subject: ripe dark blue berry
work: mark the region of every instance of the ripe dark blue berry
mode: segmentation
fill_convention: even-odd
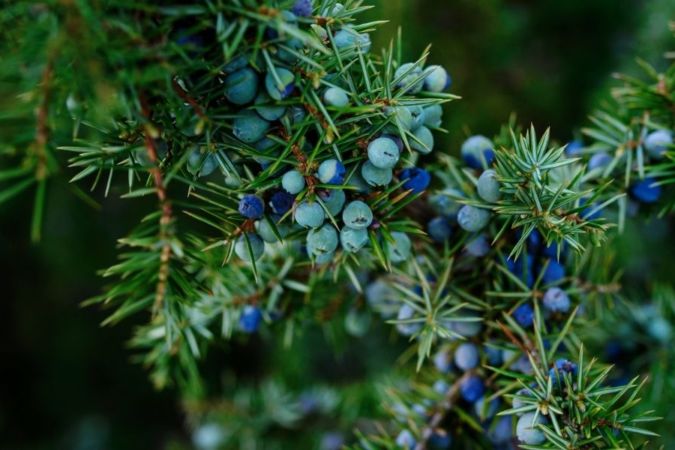
[[[336,159],[329,159],[321,163],[318,169],[318,177],[321,182],[325,184],[341,184],[344,180],[346,171],[345,167],[341,162]]]
[[[265,85],[267,92],[272,99],[277,100],[281,100],[286,98],[291,95],[291,94],[295,88],[295,77],[293,73],[287,69],[283,68],[276,68],[275,70],[277,77],[276,77],[270,72],[268,72],[265,78]]]
[[[519,325],[525,328],[532,326],[534,319],[534,311],[532,307],[529,303],[524,303],[516,308],[513,313],[513,317]]]
[[[573,140],[566,145],[565,150],[565,154],[569,157],[574,157],[579,155],[581,150],[583,147],[583,142],[579,140]]]
[[[462,145],[461,150],[461,154],[466,164],[475,169],[485,168],[491,164],[495,157],[493,149],[494,145],[491,140],[481,135],[475,135],[467,139]]]
[[[452,231],[449,221],[444,217],[440,216],[434,218],[430,220],[427,226],[427,231],[432,240],[439,243],[442,243],[446,241],[450,238]]]
[[[565,269],[563,265],[558,262],[554,260],[549,260],[543,274],[542,281],[546,284],[556,283],[564,278],[565,274]]]
[[[648,177],[639,181],[631,186],[630,192],[633,197],[634,198],[642,203],[648,203],[646,204],[655,203],[661,197],[661,186],[655,184],[656,180],[650,177]]]
[[[312,0],[296,0],[294,4],[291,9],[292,12],[298,16],[307,17],[312,15]]]
[[[462,382],[460,386],[460,393],[462,397],[468,402],[473,403],[479,399],[484,395],[485,391],[485,387],[482,379],[475,375],[471,375]]]
[[[262,314],[259,308],[254,306],[248,305],[243,308],[239,320],[239,327],[243,332],[248,333],[255,333],[258,329],[262,320]]]
[[[258,219],[262,217],[264,212],[264,203],[258,196],[250,194],[246,194],[240,201],[238,206],[238,210],[240,214],[249,219]]]
[[[563,380],[568,374],[574,377],[577,375],[578,369],[577,365],[569,360],[563,359],[557,359],[553,367],[549,370],[549,376],[557,383],[563,383]]]
[[[295,197],[287,192],[280,190],[272,194],[271,198],[269,203],[272,210],[275,214],[283,215],[292,208],[294,201]]]
[[[408,190],[412,190],[414,194],[424,191],[429,186],[431,179],[429,172],[424,169],[414,167],[403,169],[399,175],[399,179],[404,181],[402,188]]]

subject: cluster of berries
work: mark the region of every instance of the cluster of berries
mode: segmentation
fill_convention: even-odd
[[[356,116],[349,125],[362,122],[364,132],[372,136],[364,147],[363,157],[351,158],[344,154],[322,160],[321,152],[316,160],[305,150],[316,147],[310,144],[311,136],[302,136],[304,144],[290,152],[297,162],[282,161],[292,167],[278,169],[277,181],[260,193],[242,195],[237,209],[245,221],[234,247],[235,253],[243,260],[252,261],[262,257],[266,243],[276,243],[296,230],[300,236],[306,230],[306,247],[309,258],[320,264],[332,261],[339,246],[344,252],[357,253],[373,239],[381,242],[389,261],[395,263],[405,260],[410,254],[411,242],[406,233],[398,231],[387,232],[386,237],[377,231],[381,226],[377,213],[382,207],[381,199],[368,195],[374,191],[382,191],[394,183],[408,195],[419,194],[429,186],[431,178],[427,171],[403,162],[402,154],[406,148],[421,154],[429,154],[435,145],[431,128],[440,127],[442,112],[440,104],[413,103],[397,106],[382,106],[381,124],[372,125],[372,118],[361,121]],[[250,145],[259,152],[263,171],[271,161],[279,161],[284,144],[270,135],[273,122],[290,118],[291,123],[299,122],[306,112],[301,106],[290,106],[303,81],[292,69],[297,59],[280,51],[276,55],[279,64],[262,76],[241,57],[230,62],[225,68],[224,91],[229,103],[240,109],[233,121],[231,134],[243,144]],[[425,69],[416,64],[409,63],[399,66],[391,83],[409,97],[423,90],[439,93],[450,85],[450,77],[441,66],[431,66]],[[339,86],[341,78],[338,74],[324,75],[327,86],[321,97],[325,106],[341,114],[350,114],[349,107],[356,106],[351,93]],[[365,52],[371,47],[369,38],[345,25],[329,38],[343,57],[354,49]],[[194,173],[207,176],[218,166],[214,155],[204,155],[197,149],[189,160]],[[312,14],[311,1],[298,1],[291,11],[283,11],[282,18],[289,24],[295,24],[299,15]],[[295,38],[278,45],[280,49],[293,48],[300,51]],[[274,31],[271,42],[276,43],[282,36]],[[314,32],[322,27],[313,25]]]
[[[663,159],[667,151],[673,149],[673,135],[671,131],[663,129],[657,129],[646,134],[642,140],[642,147],[645,152],[645,156],[654,161],[658,161]],[[632,183],[628,190],[631,199],[640,204],[652,204],[658,201],[662,193],[662,188],[652,176],[647,176],[637,180]],[[592,154],[588,162],[588,167],[589,171],[597,173],[602,173],[608,170],[613,170],[616,164],[614,157],[605,151],[599,151]],[[582,153],[584,147],[581,141],[576,140],[569,143],[565,149],[567,156],[571,157],[578,156]],[[618,158],[625,158],[625,152],[624,154]]]
[[[430,204],[438,215],[430,220],[427,225],[427,231],[432,240],[439,243],[446,242],[452,235],[453,227],[458,226],[469,233],[478,233],[486,227],[492,217],[489,210],[472,205],[462,205],[458,202],[465,197],[464,193],[455,188],[449,187],[431,196]],[[485,202],[495,204],[501,197],[499,180],[495,171],[488,168],[494,160],[495,156],[493,142],[484,136],[476,135],[469,137],[461,146],[461,156],[467,166],[477,171],[482,171],[476,185],[476,191],[479,197]],[[484,236],[478,234],[467,247],[467,251],[475,256],[484,256],[489,246]]]
[[[505,258],[505,264],[508,270],[529,288],[533,288],[537,281],[545,288],[542,301],[546,317],[557,314],[567,314],[571,308],[571,301],[567,293],[559,286],[564,280],[567,274],[564,263],[567,251],[564,245],[560,248],[555,242],[547,246],[538,231],[534,230],[527,238],[526,249],[517,259]],[[521,303],[513,312],[513,317],[519,325],[525,328],[531,327],[534,321],[534,310],[531,303]]]

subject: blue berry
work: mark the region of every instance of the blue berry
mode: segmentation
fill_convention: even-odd
[[[522,397],[526,397],[527,398],[532,399],[532,395],[529,390],[525,388],[522,388],[516,392],[516,396],[513,397],[512,402],[512,408],[517,409],[524,407],[528,404]],[[504,359],[507,360],[506,356]],[[518,413],[519,415],[523,413]]]
[[[401,106],[396,106],[394,107],[386,107],[384,111],[387,116],[392,120],[395,126],[394,130],[398,130],[398,126],[405,131],[409,131],[412,130],[413,124],[413,119],[411,111],[407,107]]]
[[[469,205],[464,205],[459,211],[457,217],[458,224],[465,230],[471,232],[477,232],[484,228],[488,223],[490,219],[490,211]]]
[[[448,391],[450,387],[448,383],[444,380],[440,379],[433,383],[432,389],[437,393],[443,395],[447,394]]]
[[[428,128],[424,126],[419,126],[413,133],[414,138],[410,138],[410,147],[415,150],[423,154],[429,154],[433,150],[434,146],[434,138],[432,132]]]
[[[613,160],[613,159],[608,153],[604,152],[599,152],[594,154],[593,154],[589,160],[588,167],[589,170],[602,169],[608,166]]]
[[[404,190],[412,190],[412,192],[416,194],[422,192],[429,186],[431,179],[429,172],[424,169],[414,167],[403,169],[399,175],[399,179],[403,180],[404,182],[402,186]]]
[[[400,334],[406,336],[410,336],[414,334],[421,329],[422,325],[418,322],[413,322],[409,323],[399,323],[395,325]],[[411,319],[415,316],[415,311],[413,307],[406,303],[403,303],[400,308],[397,315],[397,320],[401,320],[403,321]]]
[[[428,448],[431,450],[445,450],[450,448],[452,443],[452,439],[450,435],[446,432],[437,430],[429,437],[428,444]]]
[[[402,152],[404,148],[404,144],[402,139],[398,136],[393,134],[382,133],[379,137],[390,139],[395,142],[400,153],[401,152]]]
[[[545,284],[550,284],[555,283],[561,280],[565,277],[565,269],[563,265],[558,262],[554,260],[549,260],[543,275],[542,280]]]
[[[271,195],[269,204],[272,210],[275,214],[282,215],[289,211],[292,207],[294,202],[295,197],[287,192],[280,190]]]
[[[246,110],[240,112],[234,120],[233,123],[233,135],[243,142],[251,144],[260,140],[264,137],[270,126],[269,122],[261,118],[254,111]]]
[[[357,252],[366,245],[369,239],[368,236],[368,231],[365,229],[356,229],[345,226],[341,229],[340,234],[340,239],[342,247],[345,251],[352,252]]]
[[[305,108],[297,106],[293,106],[288,108],[287,115],[290,120],[293,124],[297,124],[302,123],[306,116]]]
[[[378,168],[383,169],[389,169],[395,166],[399,159],[400,155],[398,147],[394,141],[385,137],[379,137],[370,142],[367,149],[369,161]]]
[[[418,105],[406,106],[412,117],[411,131],[414,131],[420,128],[424,124],[425,116],[424,108]]]
[[[442,120],[443,110],[441,104],[434,104],[424,107],[424,125],[431,127],[440,127]]]
[[[341,212],[346,200],[346,195],[342,189],[329,189],[331,190],[320,191],[319,195],[326,209],[331,216],[335,216]]]
[[[566,156],[570,157],[574,157],[579,155],[581,150],[584,146],[582,141],[578,140],[573,140],[567,144],[565,148],[565,152]]]
[[[463,198],[464,196],[462,192],[453,188],[447,188],[442,191],[430,197],[430,204],[432,207],[438,214],[451,217],[456,216],[462,205],[455,200],[455,198]]]
[[[391,285],[381,279],[377,279],[366,286],[365,292],[365,296],[369,306],[379,313],[384,317],[391,317],[397,313],[398,309],[398,294]]]
[[[246,67],[229,74],[224,81],[224,96],[232,103],[238,105],[243,105],[252,101],[256,96],[258,88],[258,75],[253,69]]]
[[[533,325],[534,317],[534,311],[532,307],[529,303],[524,303],[516,308],[513,313],[513,316],[518,324],[523,327],[527,328]]]
[[[478,349],[474,344],[470,343],[464,343],[459,345],[455,351],[454,358],[455,365],[463,371],[467,371],[477,367],[480,359]]]
[[[202,176],[209,176],[216,168],[218,163],[214,154],[210,153],[203,155],[197,147],[190,154],[188,158],[188,169],[193,175]]]
[[[440,216],[432,219],[427,225],[427,231],[432,240],[436,242],[441,243],[446,242],[451,236],[452,232],[449,221],[444,217]]]
[[[364,181],[369,185],[377,187],[380,187],[388,185],[392,181],[393,175],[392,169],[382,169],[375,166],[370,161],[366,161],[361,168],[361,175]]]
[[[483,420],[486,419],[491,419],[497,412],[499,405],[499,399],[495,398],[486,405],[486,400],[485,395],[477,400],[474,404],[474,411],[477,416]]]
[[[476,320],[476,314],[466,310],[458,312],[458,318],[463,320],[449,320],[445,322],[446,327],[455,333],[463,337],[473,337],[480,333],[482,329],[482,325],[480,320]],[[474,320],[467,320],[472,319]]]
[[[402,89],[406,89],[406,93],[413,94],[419,93],[422,89],[424,80],[421,76],[422,74],[422,69],[414,63],[404,63],[395,72],[394,76],[397,81],[396,86]]]
[[[294,65],[299,60],[298,51],[304,47],[304,42],[297,38],[291,38],[285,42],[285,47],[279,47],[277,53],[277,57],[281,60],[289,64]]]
[[[567,294],[561,289],[557,287],[553,287],[548,289],[545,293],[543,299],[543,304],[546,309],[552,312],[560,312],[564,313],[568,312],[571,306],[570,300]]]
[[[265,218],[263,218],[255,223],[255,227],[258,234],[265,242],[270,243],[274,243],[279,240],[277,234],[275,233],[270,220]],[[275,223],[276,230],[282,238],[288,235],[289,229],[287,225],[280,223]]]
[[[318,169],[318,177],[322,184],[340,184],[344,181],[346,170],[344,165],[336,159],[328,159],[321,163]]]
[[[297,207],[295,211],[295,221],[300,225],[306,228],[316,228],[322,225],[325,218],[325,214],[323,208],[316,202],[302,201]]]
[[[371,44],[369,35],[365,33],[363,34],[357,32],[351,28],[347,27],[344,27],[334,35],[334,42],[336,47],[341,50],[345,49],[358,48],[364,53],[366,53],[370,50]]]
[[[348,227],[356,229],[365,229],[372,223],[373,217],[373,213],[367,204],[359,200],[356,200],[349,203],[343,210],[342,217],[344,222]]]
[[[313,7],[312,4],[312,0],[296,0],[294,4],[291,9],[292,12],[298,16],[303,17],[308,17],[312,15],[312,11]]]
[[[402,430],[397,437],[395,442],[397,446],[405,450],[413,450],[417,444],[415,439],[412,433],[408,430]]]
[[[475,375],[471,375],[462,382],[460,386],[460,393],[463,399],[471,403],[473,403],[483,396],[485,392],[485,387],[483,382],[481,378]]]
[[[262,314],[259,308],[249,305],[248,305],[243,308],[239,320],[239,326],[240,330],[246,333],[255,333],[258,329],[262,320]]]
[[[436,65],[431,65],[425,71],[424,87],[427,91],[436,92],[441,92],[447,89],[451,84],[451,78],[443,67]]]
[[[547,420],[540,414],[537,415],[533,412],[528,412],[519,418],[516,429],[516,433],[519,440],[520,441],[528,445],[539,445],[545,442],[546,438],[543,432],[536,426],[539,424],[546,424]]]
[[[532,287],[535,281],[533,269],[534,265],[534,258],[528,253],[522,255],[515,261],[509,258],[506,258],[506,265],[509,271],[525,282],[528,287]]]
[[[446,373],[450,371],[451,367],[451,359],[449,353],[441,350],[436,353],[433,358],[434,365],[438,371],[442,373]]]
[[[345,443],[345,439],[342,433],[336,432],[328,432],[322,436],[320,445],[319,450],[338,450],[342,449]]]
[[[323,265],[325,264],[332,263],[332,262],[335,258],[334,252],[328,252],[330,253],[325,253],[315,256],[314,262],[319,265]]]
[[[248,219],[258,219],[262,217],[264,212],[264,203],[258,196],[250,194],[246,194],[240,201],[238,206],[238,210],[240,214]]]
[[[587,208],[584,208],[581,212],[581,217],[586,220],[594,220],[600,218],[602,214],[602,210],[598,208],[599,204],[595,202],[590,204]],[[588,201],[587,199],[580,199],[580,206],[586,205]]]
[[[329,87],[324,93],[323,98],[325,103],[331,106],[338,107],[346,107],[349,103],[349,98],[345,90],[337,87]]]
[[[338,245],[338,236],[334,227],[330,224],[326,224],[318,228],[310,230],[307,236],[307,248],[309,253],[315,257],[327,254],[332,254],[336,249]]]
[[[248,65],[249,59],[248,55],[244,54],[240,54],[222,66],[221,70],[226,74],[230,74],[244,68]]]
[[[489,253],[490,249],[490,243],[484,234],[480,234],[473,239],[467,243],[465,248],[467,253],[475,257],[484,257]]]
[[[496,422],[493,423],[488,431],[488,438],[492,443],[497,445],[502,444],[506,444],[511,441],[512,435],[512,420],[511,416],[501,416],[496,419]]]
[[[650,156],[657,159],[661,158],[668,149],[673,143],[673,136],[672,132],[665,130],[656,130],[647,135],[644,141],[644,146]]]
[[[392,232],[391,235],[393,239],[393,242],[387,242],[387,254],[391,262],[398,263],[405,261],[410,256],[411,246],[411,242],[407,234],[400,232]]]
[[[494,159],[494,145],[491,140],[481,135],[476,135],[468,138],[461,146],[461,154],[466,164],[472,168],[477,169],[485,168],[491,164]]]
[[[656,181],[654,178],[648,177],[637,182],[630,187],[630,193],[634,198],[642,203],[646,203],[648,204],[657,202],[661,195],[661,186],[655,185]]]
[[[235,244],[235,252],[239,258],[250,263],[253,260],[258,260],[264,252],[264,241],[256,234],[252,233],[248,233],[245,235],[241,235],[237,240]],[[250,245],[250,251],[249,248],[249,243]]]
[[[294,195],[300,193],[305,187],[305,179],[299,171],[295,170],[290,170],[283,175],[281,183],[283,188],[289,193]]]
[[[494,203],[498,201],[500,197],[500,184],[497,179],[497,175],[495,171],[490,169],[484,171],[478,179],[477,186],[478,195],[487,202]]]
[[[255,109],[258,114],[264,119],[268,121],[273,121],[278,120],[284,115],[286,111],[286,107],[282,106],[275,105],[271,98],[265,92],[261,91],[258,95],[255,100]]]
[[[223,428],[218,423],[207,423],[196,429],[192,437],[192,442],[196,449],[207,450],[220,448],[223,444],[226,438],[226,434]]]
[[[563,383],[563,380],[568,374],[574,377],[577,375],[578,369],[577,365],[569,360],[563,359],[557,359],[553,367],[549,370],[549,376],[557,383]]]
[[[503,363],[502,352],[501,350],[493,346],[491,342],[489,342],[483,346],[483,350],[486,355],[487,361],[489,365],[494,366],[499,366]]]
[[[280,84],[279,84],[274,76],[271,72],[268,72],[265,78],[265,87],[269,96],[275,100],[281,100],[286,98],[291,95],[295,87],[295,77],[293,73],[287,69],[283,68],[276,68],[275,71],[279,80]]]

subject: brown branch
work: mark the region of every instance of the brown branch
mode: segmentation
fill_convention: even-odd
[[[180,98],[190,105],[198,116],[203,119],[207,117],[204,110],[201,105],[182,88],[175,78],[172,81],[172,86],[174,90]]]
[[[155,301],[153,307],[153,314],[157,313],[162,305],[166,296],[167,287],[172,251],[169,239],[170,235],[169,230],[173,215],[171,202],[168,198],[162,172],[159,166],[159,159],[155,140],[153,135],[156,131],[151,123],[151,111],[145,100],[141,97],[142,112],[147,121],[145,128],[144,137],[145,144],[148,156],[152,166],[149,170],[153,179],[161,209],[161,214],[159,224],[159,238],[163,242],[160,254],[160,265],[158,273],[158,278],[156,286]]]

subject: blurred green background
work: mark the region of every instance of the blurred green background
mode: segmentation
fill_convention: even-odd
[[[0,264],[3,284],[0,305],[0,351],[3,359],[0,374],[0,449],[165,449],[169,441],[185,438],[184,421],[175,392],[154,392],[141,366],[132,363],[125,342],[134,323],[102,329],[98,325],[105,315],[94,309],[80,309],[79,302],[99,291],[101,281],[94,272],[114,262],[116,239],[126,234],[141,216],[127,203],[113,198],[104,200],[101,212],[75,199],[66,183],[51,185],[45,219],[43,243],[37,247],[29,244],[30,198],[20,197],[0,208]],[[565,142],[584,121],[588,112],[606,96],[612,71],[634,71],[633,57],[639,55],[658,66],[663,64],[659,57],[672,43],[666,22],[675,16],[675,2],[664,0],[645,1],[635,0],[379,0],[364,20],[388,19],[374,35],[374,48],[384,47],[402,26],[406,54],[412,60],[432,41],[431,63],[444,65],[454,77],[452,91],[464,99],[447,106],[444,124],[449,133],[442,143],[445,151],[454,152],[468,133],[494,134],[513,111],[522,123],[532,122],[538,127],[552,126],[553,136]]]

